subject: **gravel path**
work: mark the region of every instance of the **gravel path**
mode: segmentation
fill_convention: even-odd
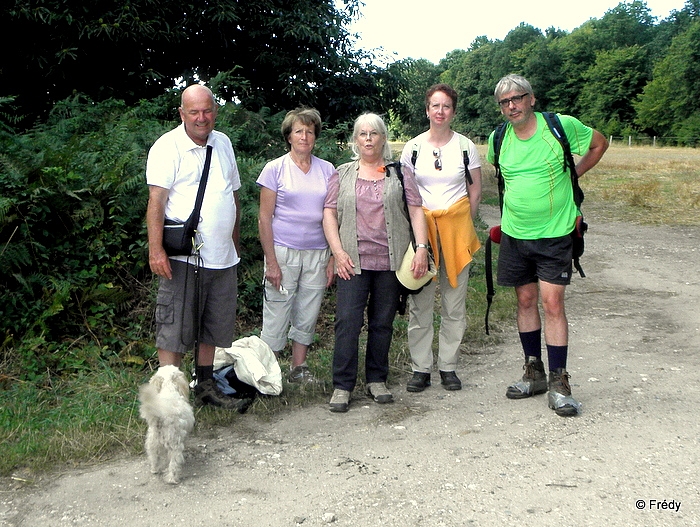
[[[93,525],[123,527],[186,525],[191,526],[430,526],[501,525],[653,526],[700,525],[700,486],[697,479],[700,425],[695,411],[700,400],[700,280],[699,276],[700,228],[642,227],[619,223],[592,224],[583,261],[588,278],[575,278],[567,294],[571,347],[569,366],[574,394],[583,404],[582,416],[561,419],[547,408],[546,395],[514,402],[504,396],[507,385],[521,375],[521,354],[515,331],[502,345],[479,354],[464,354],[458,372],[465,385],[461,392],[446,392],[437,383],[421,394],[408,394],[403,385],[391,387],[397,402],[381,406],[358,394],[347,414],[331,414],[323,403],[267,421],[243,415],[232,430],[198,431],[188,441],[186,468],[180,486],[168,486],[149,473],[145,457],[125,459],[84,470],[60,474],[31,489],[1,492],[0,525],[17,526]]]

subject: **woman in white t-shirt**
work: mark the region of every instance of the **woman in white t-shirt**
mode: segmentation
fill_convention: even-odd
[[[266,164],[257,181],[260,188],[259,233],[265,259],[262,340],[266,342],[278,356],[285,347],[288,339],[292,341],[292,355],[289,382],[310,383],[316,380],[307,366],[306,358],[309,346],[313,340],[317,320],[325,290],[333,281],[333,264],[322,226],[323,212],[328,183],[335,170],[332,164],[311,154],[321,130],[321,117],[316,109],[301,107],[287,113],[281,128],[290,152]]]
[[[427,220],[430,243],[439,271],[438,277],[427,284],[420,293],[409,296],[409,316],[408,339],[412,360],[413,377],[407,382],[407,391],[419,392],[431,385],[430,378],[433,363],[433,314],[437,280],[440,286],[441,315],[437,362],[443,387],[448,390],[461,390],[461,382],[455,373],[460,353],[460,346],[466,327],[466,297],[470,263],[473,255],[480,247],[473,221],[477,214],[481,196],[481,167],[479,155],[473,142],[450,129],[456,110],[458,97],[456,91],[447,84],[437,84],[428,88],[425,99],[426,114],[430,124],[429,130],[408,142],[402,151],[401,164],[404,172],[414,174],[420,191]]]

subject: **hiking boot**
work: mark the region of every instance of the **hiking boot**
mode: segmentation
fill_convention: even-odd
[[[235,399],[221,392],[214,379],[208,379],[202,382],[198,382],[194,389],[195,395],[195,405],[198,406],[210,405],[227,409],[239,411],[239,413],[244,413],[250,404],[245,405],[240,402],[245,400]]]
[[[340,389],[335,389],[332,395],[329,405],[331,412],[347,412],[350,400],[351,392],[346,390]]]
[[[289,374],[287,379],[289,383],[314,384],[320,381],[312,374],[307,366],[303,365],[292,368]]]
[[[454,371],[440,371],[441,383],[445,390],[453,391],[462,389],[462,384],[460,380]]]
[[[393,396],[386,386],[384,382],[376,382],[372,383],[367,383],[367,392],[374,400],[376,402],[380,404],[384,404],[393,402]]]
[[[558,416],[573,416],[579,414],[581,404],[575,400],[571,395],[571,390],[569,380],[569,375],[564,368],[559,368],[555,371],[549,371],[549,383],[548,404],[549,408],[553,409]]]
[[[516,382],[507,388],[506,396],[511,399],[522,399],[547,392],[547,378],[542,360],[533,356],[528,356],[523,367],[524,373],[521,380]]]
[[[414,371],[411,379],[407,382],[406,389],[409,392],[421,392],[427,387],[431,385],[430,374],[429,372],[422,372]]]

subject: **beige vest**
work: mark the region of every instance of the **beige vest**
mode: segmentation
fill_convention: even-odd
[[[385,178],[383,196],[385,221],[388,238],[390,265],[390,269],[394,271],[399,268],[410,241],[410,224],[404,203],[403,192],[403,187],[393,167]],[[343,248],[354,262],[360,263],[357,236],[356,184],[359,171],[359,161],[354,161],[338,166],[339,180],[339,191],[337,203],[337,209],[340,239]],[[355,272],[361,274],[359,267]]]

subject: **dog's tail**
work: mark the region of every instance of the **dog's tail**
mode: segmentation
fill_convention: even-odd
[[[162,408],[157,403],[159,388],[150,383],[148,384],[144,384],[139,387],[140,415],[144,420],[151,416],[156,417],[161,417]]]

